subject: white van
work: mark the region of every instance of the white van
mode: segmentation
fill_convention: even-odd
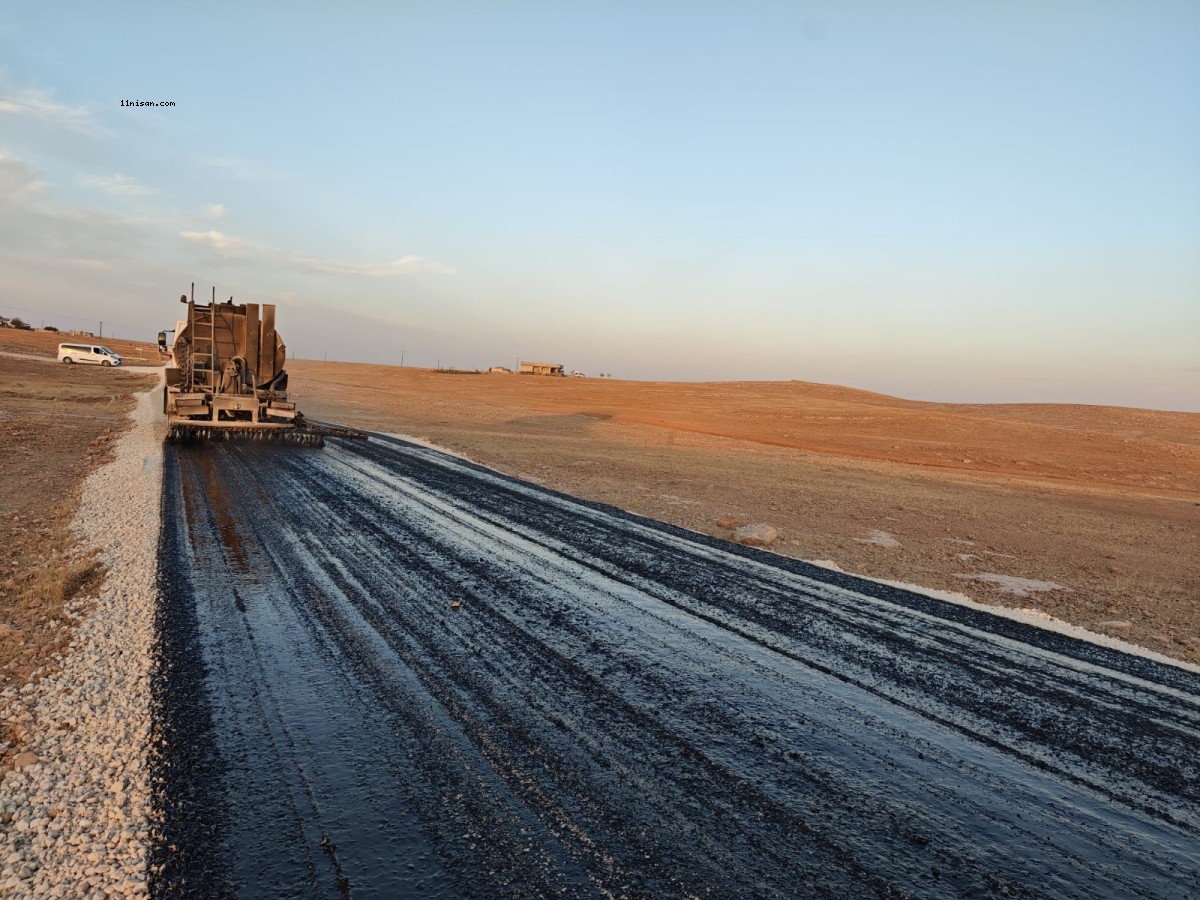
[[[122,358],[103,345],[64,343],[58,346],[58,357],[61,362],[69,364],[77,363],[91,363],[106,366],[121,366]]]

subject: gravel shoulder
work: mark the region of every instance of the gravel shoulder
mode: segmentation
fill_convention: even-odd
[[[89,895],[145,896],[146,849],[150,825],[147,759],[150,741],[150,687],[156,599],[155,566],[160,515],[162,421],[154,388],[136,396],[131,429],[112,447],[112,461],[92,472],[84,484],[72,529],[80,547],[94,549],[96,561],[108,571],[97,598],[76,598],[66,604],[64,615],[74,627],[70,644],[57,665],[22,686],[9,685],[0,696],[4,718],[28,716],[22,747],[0,785],[0,895],[16,897],[71,897]]]
[[[136,392],[157,383],[157,374],[138,370],[61,365],[49,358],[1,352],[0,361],[0,529],[0,694],[57,670],[58,661],[70,641],[77,614],[68,614],[67,604],[79,597],[93,596],[103,580],[104,566],[71,526],[88,475],[113,458],[114,443],[127,430]],[[0,773],[11,768],[13,756],[21,750],[28,718],[24,709],[0,722]]]

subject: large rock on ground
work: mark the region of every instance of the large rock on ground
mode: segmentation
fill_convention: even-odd
[[[735,542],[749,546],[757,546],[764,547],[773,543],[778,537],[777,529],[765,523],[754,523],[742,526],[733,531],[732,538]]]
[[[13,770],[19,770],[33,764],[40,762],[40,758],[34,753],[26,751],[18,754],[12,759]]]

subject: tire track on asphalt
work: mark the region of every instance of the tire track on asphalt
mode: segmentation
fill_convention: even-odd
[[[754,635],[781,652],[788,652],[780,636],[797,637],[807,659],[827,671],[879,689],[895,702],[905,702],[904,686],[922,684],[916,695],[929,713],[943,691],[942,718],[982,737],[990,727],[1001,745],[1029,754],[1038,764],[1055,765],[1063,755],[1090,760],[1074,769],[1095,773],[1095,766],[1107,756],[1112,764],[1091,786],[1119,784],[1133,770],[1139,778],[1129,797],[1142,794],[1146,786],[1162,787],[1151,809],[1167,808],[1181,792],[1191,807],[1200,800],[1194,769],[1184,778],[1172,761],[1188,755],[1188,747],[1200,741],[1200,707],[1193,694],[1171,687],[1179,678],[1195,680],[1194,675],[951,604],[931,601],[939,616],[892,601],[930,601],[883,585],[864,584],[892,595],[884,603],[864,603],[863,594],[826,583],[846,577],[774,556],[770,565],[773,582],[759,576],[748,592],[744,571],[729,567],[732,548],[716,548],[714,566],[696,567],[693,535],[673,542],[657,528],[634,528],[615,557],[610,546],[590,544],[586,551],[605,573]],[[1059,720],[1045,713],[1089,704],[1104,712],[1104,728],[1080,731],[1078,719]],[[588,504],[576,518],[577,501],[567,511],[551,509],[562,529],[573,528],[575,546],[586,540]],[[1095,654],[1142,672],[1151,669],[1165,684],[1137,675],[1114,680],[1112,670],[1085,661]],[[1067,656],[1021,641],[999,639],[990,629],[1006,630],[1015,625],[1022,637],[1066,647],[1081,657]],[[431,490],[447,479],[430,478],[431,467],[418,466],[409,476]],[[797,616],[797,600],[819,603],[820,620],[816,623]],[[809,574],[781,585],[777,564],[808,568]],[[1161,719],[1160,692],[1175,697],[1170,720]],[[949,663],[969,676],[949,681],[937,679]],[[551,539],[546,546],[570,557],[576,547]],[[445,456],[437,464],[451,471],[464,464]],[[1194,807],[1175,811],[1196,827]],[[890,647],[871,638],[885,630],[893,636]],[[529,486],[505,486],[508,493],[530,492]],[[507,515],[506,521],[521,522],[520,515]],[[973,715],[959,724],[964,709]],[[672,592],[668,584],[685,586]]]
[[[1003,891],[1018,895],[1168,894],[1188,884],[1199,890],[1197,745],[1200,677],[959,607],[711,540],[526,485],[460,460],[394,440],[307,452],[233,445],[167,449],[167,488],[177,501],[164,526],[164,546],[182,582],[165,602],[180,615],[193,606],[201,646],[179,642],[173,680],[200,679],[212,721],[179,722],[179,754],[206,766],[166,766],[165,803],[184,797],[191,812],[210,810],[219,837],[187,834],[187,815],[169,816],[162,844],[193,845],[188,884],[253,896],[419,891],[432,896],[555,893],[570,895],[955,895]],[[206,791],[189,782],[189,770],[222,772],[220,788]]]

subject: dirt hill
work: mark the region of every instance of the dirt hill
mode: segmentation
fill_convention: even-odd
[[[979,475],[997,475],[1158,496],[1200,496],[1200,414],[1082,405],[959,405],[916,402],[848,388],[800,382],[669,383],[505,375],[450,375],[422,369],[335,363],[324,364],[303,360],[288,365],[296,381],[347,399],[361,422],[368,423],[373,413],[362,407],[378,404],[378,421],[410,418],[415,425],[436,420],[439,415],[495,424],[552,416],[576,416],[589,421],[644,426],[675,434],[687,433],[838,457],[930,467]]]
[[[422,369],[291,360],[292,393],[303,411],[317,418],[422,437],[518,477],[722,538],[731,538],[740,524],[766,523],[778,533],[770,548],[786,555],[830,562],[849,571],[959,592],[979,600],[1028,607],[1195,662],[1200,658],[1200,415],[1080,405],[961,405],[926,403],[833,386],[796,382],[671,383],[507,375],[448,374]],[[0,350],[51,357],[64,334],[0,329]],[[131,365],[156,365],[161,361],[155,344],[104,340]]]
[[[55,357],[58,343],[94,343],[108,347],[120,356],[125,365],[162,365],[162,358],[156,344],[122,339],[100,338],[84,335],[74,335],[67,332],[56,332],[7,328],[0,328],[0,351],[14,352],[42,356]]]
[[[768,523],[780,533],[771,549],[788,555],[831,562],[849,571],[959,592],[982,601],[1027,607],[1185,659],[1200,661],[1200,457],[1200,415],[1081,405],[961,405],[925,403],[845,388],[799,382],[663,383],[508,375],[463,375],[419,369],[300,360],[289,363],[294,397],[310,416],[425,438],[513,475],[726,539],[739,524]]]

